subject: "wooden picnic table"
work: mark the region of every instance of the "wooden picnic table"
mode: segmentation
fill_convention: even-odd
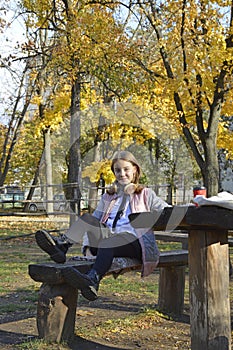
[[[229,292],[229,263],[228,232],[233,230],[233,211],[228,209],[215,206],[204,206],[200,207],[190,206],[176,206],[165,208],[161,213],[138,213],[130,215],[131,224],[136,228],[141,228],[150,227],[157,231],[171,231],[175,229],[183,229],[187,230],[189,236],[188,240],[189,256],[189,280],[190,302],[190,316],[191,350],[231,350],[231,322]]]

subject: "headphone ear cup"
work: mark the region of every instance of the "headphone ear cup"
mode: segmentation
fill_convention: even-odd
[[[134,193],[136,191],[137,187],[137,185],[133,183],[129,183],[131,184],[126,185],[124,189],[124,192],[129,195]]]
[[[107,189],[107,193],[111,194],[112,195],[117,193],[118,189],[117,185],[118,184],[115,183],[111,184],[111,186]]]

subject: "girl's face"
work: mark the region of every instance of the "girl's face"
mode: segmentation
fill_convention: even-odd
[[[135,175],[137,170],[136,166],[132,164],[132,163],[122,159],[118,159],[114,164],[113,168],[116,179],[119,183],[120,184],[124,186],[134,181]]]

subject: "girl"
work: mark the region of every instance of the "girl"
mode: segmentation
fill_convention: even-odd
[[[114,257],[125,257],[134,258],[140,260],[142,264],[142,277],[148,275],[153,272],[157,265],[159,260],[159,253],[155,238],[154,232],[150,229],[135,229],[130,225],[129,214],[139,212],[160,211],[169,205],[155,194],[153,190],[139,184],[141,169],[139,164],[133,154],[127,151],[119,151],[114,156],[112,160],[111,169],[115,176],[115,182],[102,196],[96,209],[92,215],[86,214],[80,217],[68,231],[63,241],[52,237],[45,231],[36,231],[36,240],[39,246],[50,255],[53,260],[60,263],[66,260],[65,255],[72,241],[78,242],[80,237],[84,235],[83,252],[85,256],[88,249],[96,258],[91,270],[85,274],[81,273],[74,268],[68,266],[63,269],[63,275],[66,282],[75,288],[80,289],[83,296],[89,300],[96,300],[100,280],[110,268]]]

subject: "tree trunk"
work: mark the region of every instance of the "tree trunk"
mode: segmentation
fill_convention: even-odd
[[[80,183],[81,169],[80,141],[80,128],[81,124],[80,119],[80,100],[81,84],[78,79],[77,79],[72,87],[71,100],[71,107],[70,130],[70,148],[69,153],[68,176],[68,183],[71,184],[67,190],[67,196],[70,201],[70,206],[73,213],[70,216],[70,225],[76,220],[76,215],[80,215],[80,209],[81,195],[79,183]]]
[[[91,213],[95,210],[97,202],[98,196],[98,192],[96,188],[91,188],[90,186],[89,196],[89,200],[88,211]],[[97,142],[94,149],[93,161],[96,162],[100,161],[100,142]]]
[[[28,201],[32,199],[35,189],[36,184],[37,186],[39,176],[41,160],[42,157],[40,157],[40,159],[37,165],[33,180],[33,181],[28,194],[26,200]],[[29,206],[29,202],[24,205],[23,211],[27,211]]]
[[[50,130],[48,127],[44,133],[44,141],[45,167],[46,187],[46,209],[47,213],[52,213],[53,211],[53,191],[52,182],[53,184],[52,175],[52,170],[51,151],[51,143]]]
[[[216,142],[214,142],[210,139],[209,138],[206,142],[206,146],[205,159],[204,167],[201,169],[204,183],[204,185],[207,189],[207,196],[209,197],[217,194],[219,190],[219,169],[218,156],[217,151]]]

